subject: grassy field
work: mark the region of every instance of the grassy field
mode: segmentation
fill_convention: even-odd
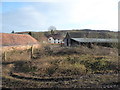
[[[83,46],[77,47],[57,47],[45,46],[42,48],[34,50],[34,54],[32,59],[30,59],[29,54],[27,54],[26,52],[30,53],[29,52],[29,50],[27,51],[11,52],[17,55],[19,54],[17,53],[22,53],[23,57],[19,57],[19,61],[14,61],[13,56],[10,57],[12,58],[8,58],[8,61],[2,63],[2,69],[3,67],[2,76],[2,87],[9,88],[23,88],[21,87],[28,88],[51,88],[55,87],[64,88],[85,88],[89,87],[94,88],[98,87],[99,88],[117,88],[119,83],[118,78],[118,70],[119,72],[118,65],[118,52],[116,48],[103,47],[99,46],[95,46],[91,49]],[[24,58],[25,55],[25,60]]]

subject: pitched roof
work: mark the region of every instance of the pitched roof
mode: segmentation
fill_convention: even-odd
[[[53,37],[53,39],[62,39],[63,37],[59,34],[51,34],[46,37],[50,38],[48,37]]]
[[[21,45],[27,45],[38,44],[38,41],[29,35],[17,34],[12,34],[4,33],[0,33],[0,34],[2,37],[2,46],[8,46]],[[1,38],[0,37],[0,39],[1,39]]]
[[[79,42],[103,42],[101,43],[108,42],[109,43],[118,42],[118,39],[104,39],[92,38],[70,38],[72,39]]]

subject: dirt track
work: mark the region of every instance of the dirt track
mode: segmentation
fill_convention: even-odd
[[[104,75],[107,76],[107,75],[112,76],[112,75],[116,77],[117,76],[118,76],[117,74],[113,75],[114,74],[91,74],[82,76],[70,77],[65,76],[67,77],[60,77],[56,78],[52,77],[47,78],[37,77],[32,77],[34,76],[30,77],[21,75],[20,74],[12,73],[12,69],[14,68],[14,64],[9,64],[5,65],[5,68],[9,68],[9,72],[7,72],[7,75],[11,76],[10,77],[22,80],[27,80],[31,82],[32,81],[44,82],[42,83],[46,82],[49,83],[54,82],[61,83],[60,85],[64,85],[62,86],[64,87],[66,80],[69,84],[68,83],[68,87],[71,85],[76,86],[80,88],[81,87],[87,88],[88,87],[93,88],[97,87],[95,88],[118,88],[119,83],[115,81],[111,82],[108,81],[108,83],[101,83],[97,85],[94,80],[94,78],[98,78],[104,76]],[[95,83],[89,82],[87,81],[86,83],[86,80],[90,80],[94,82]],[[56,85],[58,86],[60,86],[58,85]],[[99,82],[99,79],[98,80]]]

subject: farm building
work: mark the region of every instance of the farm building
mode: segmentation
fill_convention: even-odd
[[[107,38],[109,39],[101,38],[80,38],[82,37],[78,34],[73,35],[73,33],[67,33],[64,39],[64,45],[67,46],[71,46],[84,45],[88,45],[86,46],[91,47],[92,44],[95,44],[104,46],[108,46],[112,43],[117,43],[118,41],[118,39],[111,39]]]
[[[61,35],[59,34],[52,34],[47,36],[48,40],[48,43],[53,44],[62,44],[63,43],[63,39]]]
[[[0,39],[0,41],[2,41],[1,45],[2,47],[2,51],[9,51],[14,49],[18,49],[22,50],[23,49],[27,49],[31,47],[31,46],[38,47],[39,46],[39,42],[35,39],[29,35],[19,34],[12,34],[4,33],[0,33],[0,36],[2,36]]]

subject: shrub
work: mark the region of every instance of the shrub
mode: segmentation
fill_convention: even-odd
[[[15,71],[22,72],[33,72],[37,71],[37,67],[33,66],[32,65],[30,62],[21,61],[17,61],[15,64]]]
[[[106,61],[102,60],[96,60],[95,62],[91,63],[91,69],[95,71],[97,70],[101,71],[102,70],[106,70],[108,65],[108,63]]]
[[[108,61],[106,60],[108,59],[100,59],[96,60],[94,59],[92,60],[83,60],[79,62],[82,64],[84,64],[88,71],[91,71],[95,73],[98,72],[105,72],[109,70],[117,70],[116,67],[118,66],[116,66],[112,63]]]
[[[76,75],[85,74],[86,70],[86,68],[83,64],[75,63],[77,64],[72,64],[66,63],[68,64],[62,64],[60,67],[59,73],[60,71],[62,74],[69,75]]]
[[[50,46],[46,46],[44,47],[45,53],[45,54],[50,55],[52,55],[53,51]]]
[[[77,57],[72,57],[68,56],[66,59],[66,61],[72,64],[78,63],[79,62],[79,58]]]
[[[48,74],[50,76],[55,73],[58,67],[55,65],[52,66],[48,68],[47,69],[46,74]]]

